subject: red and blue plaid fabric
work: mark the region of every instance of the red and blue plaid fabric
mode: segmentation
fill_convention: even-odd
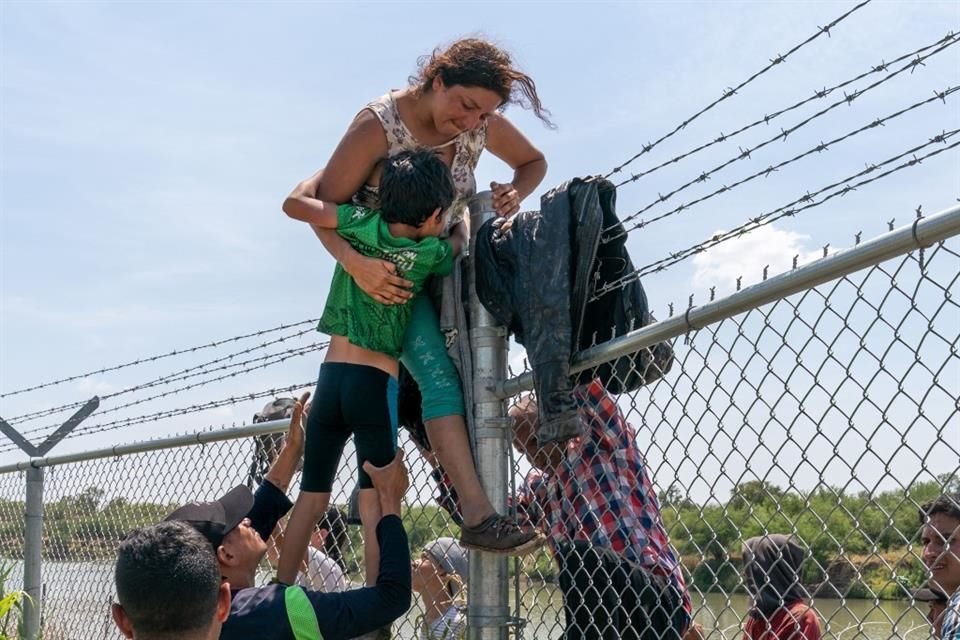
[[[567,443],[564,461],[550,474],[532,470],[518,495],[518,506],[542,529],[548,533],[552,548],[565,541],[586,541],[597,547],[608,548],[654,573],[669,578],[683,595],[685,609],[690,613],[691,605],[677,554],[671,546],[661,517],[659,501],[646,469],[645,459],[637,447],[635,430],[624,418],[614,398],[596,381],[577,388],[574,395],[579,407],[583,436]]]

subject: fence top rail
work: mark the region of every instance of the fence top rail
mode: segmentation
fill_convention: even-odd
[[[10,473],[23,471],[32,468],[48,467],[70,463],[125,456],[151,451],[240,439],[287,431],[290,423],[288,419],[282,419],[238,427],[234,427],[184,434],[171,437],[113,446],[99,449],[55,456],[36,457],[8,465],[0,466],[0,475]]]
[[[647,326],[580,352],[574,356],[571,366],[571,373],[577,373],[665,340],[672,339],[779,299],[908,253],[918,248],[927,247],[960,233],[960,204],[927,217],[918,217],[914,222],[847,249],[770,278],[702,306],[692,306],[683,313]],[[500,398],[508,398],[533,388],[533,377],[531,371],[496,384],[495,391]]]

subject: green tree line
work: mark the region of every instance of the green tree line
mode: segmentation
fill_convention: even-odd
[[[926,572],[920,561],[918,506],[945,492],[957,492],[960,488],[958,477],[947,474],[934,481],[915,483],[908,488],[871,494],[867,492],[849,493],[840,488],[822,486],[810,492],[788,491],[768,482],[752,481],[743,483],[733,488],[726,502],[715,501],[701,505],[688,500],[674,487],[660,495],[663,517],[673,545],[681,555],[693,582],[703,591],[742,591],[741,572],[742,543],[748,538],[771,533],[794,534],[809,550],[811,556],[804,569],[804,583],[817,587],[822,596],[870,597],[893,598],[902,597],[925,580]]]
[[[872,597],[901,597],[924,580],[925,572],[920,562],[918,506],[944,492],[960,492],[960,479],[945,475],[934,481],[915,483],[907,489],[877,493],[849,493],[839,488],[823,486],[809,492],[788,491],[768,482],[752,481],[735,486],[725,502],[694,503],[674,486],[660,494],[662,513],[672,543],[680,554],[690,581],[703,591],[741,591],[741,553],[744,539],[768,533],[793,533],[809,548],[811,557],[804,570],[804,582],[820,588],[821,596]],[[63,497],[44,505],[44,556],[49,559],[71,561],[112,559],[118,542],[131,529],[157,522],[178,505],[130,501],[121,497],[104,500],[104,490],[90,486],[79,494]],[[433,505],[405,507],[403,518],[415,556],[429,540],[445,535],[457,536],[460,532],[445,511]],[[0,557],[19,558],[22,553],[24,530],[24,502],[0,500]],[[556,568],[548,553],[542,552],[523,562],[521,571],[535,579],[555,580]],[[350,545],[345,558],[349,569],[358,569],[363,558],[359,527],[350,527]]]

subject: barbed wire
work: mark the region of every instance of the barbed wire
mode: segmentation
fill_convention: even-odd
[[[133,406],[137,406],[153,400],[159,399],[217,382],[225,380],[260,369],[264,369],[283,362],[291,358],[305,355],[322,349],[328,346],[328,342],[321,342],[304,347],[300,347],[271,355],[272,360],[213,378],[186,385],[157,394],[123,404],[98,412],[98,417],[125,409]],[[20,433],[24,436],[30,436],[48,430],[52,431],[60,426],[56,424],[34,428]],[[258,358],[251,361],[263,360],[263,358]]]
[[[951,30],[942,38],[933,43],[902,55],[888,62],[881,60],[880,64],[874,66],[869,70],[832,87],[816,91],[813,95],[790,106],[768,114],[728,134],[721,133],[717,138],[667,160],[647,170],[635,173],[615,186],[620,187],[657,171],[715,145],[729,140],[757,126],[769,123],[780,116],[795,110],[813,101],[823,99],[829,95],[873,74],[888,70],[890,66],[919,55],[928,50],[960,37]]]
[[[921,164],[924,160],[938,155],[960,145],[960,141],[954,143],[920,157],[915,156],[917,152],[936,144],[945,144],[951,138],[960,133],[960,129],[938,133],[926,143],[916,146],[877,164],[868,164],[864,170],[817,190],[769,212],[759,215],[728,231],[716,234],[707,240],[671,254],[666,257],[648,264],[632,272],[597,289],[591,299],[596,299],[608,292],[651,273],[663,271],[671,266],[717,245],[771,223],[784,217],[793,216],[802,211],[821,205],[838,196],[842,196],[861,187],[886,177],[903,169]],[[851,185],[851,181],[876,171],[880,168],[909,156],[913,156],[910,160],[868,179]],[[815,202],[813,198],[833,189],[839,190]]]
[[[0,399],[29,392],[100,374],[151,362],[175,356],[198,351],[249,338],[256,337],[308,324],[315,324],[319,320],[314,318],[275,327],[229,338],[218,340],[210,343],[173,351],[95,370],[86,373],[74,375],[60,379],[8,392],[0,393]]]
[[[257,358],[212,368],[211,366],[258,350],[312,333],[317,332],[313,327],[285,336],[233,353],[169,374],[162,376],[141,384],[132,386],[113,393],[104,394],[99,396],[101,401],[161,385],[186,379],[229,368],[241,366],[257,360],[266,359],[285,352],[279,352],[272,354],[266,354]],[[89,400],[83,400],[65,404],[55,407],[14,416],[7,419],[8,423],[21,423],[83,406]],[[288,351],[294,351],[303,347],[296,347]]]
[[[734,189],[761,176],[766,177],[782,168],[814,154],[828,151],[830,147],[869,130],[874,129],[909,112],[939,100],[946,104],[946,97],[960,90],[960,86],[952,86],[941,92],[935,91],[932,97],[913,104],[889,115],[874,120],[869,123],[827,142],[822,141],[817,145],[789,159],[756,172],[742,179],[722,187],[706,195],[682,204],[669,211],[659,214],[648,220],[642,220],[627,229],[626,224],[659,203],[664,202],[677,193],[697,183],[706,182],[712,174],[741,159],[748,158],[752,152],[781,138],[785,139],[790,134],[809,120],[785,131],[751,149],[741,150],[740,154],[709,171],[701,173],[699,177],[658,198],[637,212],[626,217],[617,225],[612,225],[603,231],[607,233],[602,242],[610,242],[622,237],[631,231],[643,228],[655,222],[680,213],[698,204]],[[617,234],[608,233],[619,227],[623,230]]]
[[[774,67],[786,61],[789,56],[795,53],[824,34],[830,35],[830,30],[852,14],[871,2],[873,0],[864,0],[825,26],[821,27],[812,35],[789,50],[784,54],[779,54],[768,62],[770,63],[736,86],[725,89],[722,96],[685,120],[674,129],[654,142],[643,145],[642,150],[623,163],[617,166],[603,177],[608,178],[615,173],[619,173],[624,168],[672,136],[705,113],[734,95],[740,90],[748,85]]]
[[[266,397],[274,396],[313,386],[316,381],[310,381],[302,383],[235,396],[181,408],[162,411],[142,416],[120,419],[109,422],[86,426],[82,426],[70,434],[65,439],[109,431],[183,415],[194,413]],[[17,448],[15,444],[0,449],[0,454]]]

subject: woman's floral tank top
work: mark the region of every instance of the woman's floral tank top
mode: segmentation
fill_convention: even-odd
[[[478,128],[464,132],[447,143],[433,147],[421,144],[402,121],[392,91],[364,106],[375,114],[384,129],[388,146],[388,156],[401,151],[422,148],[440,149],[450,145],[456,145],[451,170],[457,196],[450,208],[447,226],[448,230],[463,219],[466,209],[467,200],[476,193],[476,181],[474,173],[481,154],[486,145],[487,125],[484,121]],[[355,204],[371,208],[379,208],[379,196],[377,187],[365,184],[353,198]]]

